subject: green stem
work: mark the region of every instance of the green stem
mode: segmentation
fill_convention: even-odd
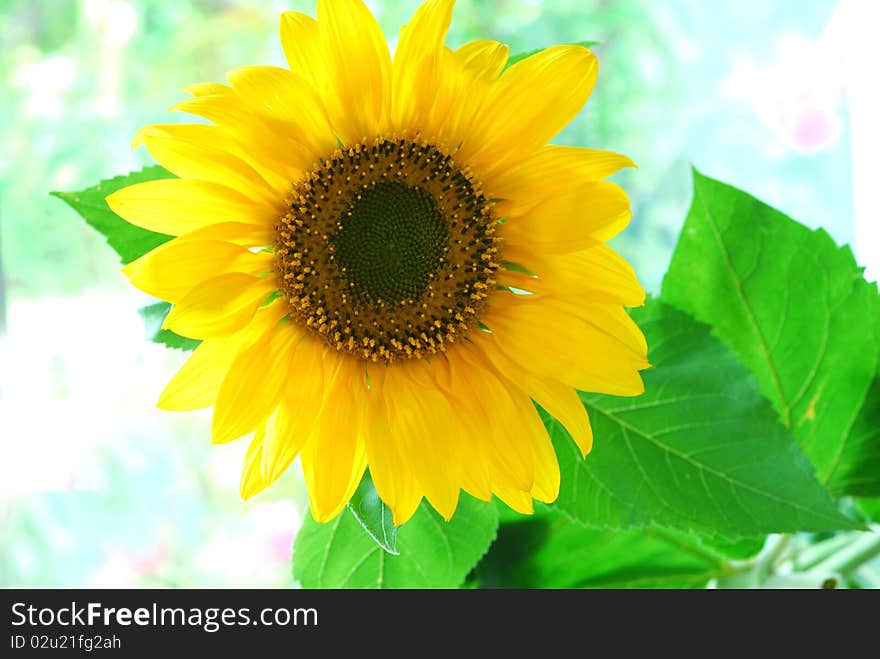
[[[813,545],[809,545],[803,548],[797,555],[793,562],[793,570],[802,572],[810,570],[835,554],[843,548],[851,544],[854,538],[857,534],[845,533],[847,534],[836,535],[828,539]]]
[[[791,543],[793,536],[790,534],[785,534],[778,537],[776,544],[769,548],[763,556],[759,556],[754,567],[754,576],[756,585],[762,584],[766,579],[775,569]]]
[[[817,571],[835,572],[843,574],[853,571],[880,555],[880,533],[873,533],[865,534],[849,545],[816,566]]]

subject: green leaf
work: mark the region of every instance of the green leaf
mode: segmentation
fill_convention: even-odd
[[[816,531],[859,528],[839,512],[830,496],[813,478],[813,469],[760,392],[756,382],[731,351],[710,335],[709,328],[658,300],[649,300],[647,306],[632,313],[647,337],[653,367],[643,373],[646,391],[641,397],[629,398],[582,394],[597,439],[590,455],[584,460],[560,424],[550,419],[546,422],[553,438],[562,471],[561,491],[556,506],[577,521],[586,525],[620,529],[653,524],[683,530],[695,530],[732,537],[761,535],[774,532]]]
[[[848,247],[839,248],[824,230],[813,231],[741,191],[695,172],[694,200],[663,285],[663,298],[712,326],[714,333],[736,351],[742,361],[756,376],[762,389],[817,469],[819,478],[835,495],[880,492],[880,443],[871,437],[870,423],[876,427],[877,399],[865,400],[878,370],[880,301],[875,284],[867,284]]]
[[[880,378],[876,378],[872,383],[864,402],[843,443],[830,486],[836,490],[853,496],[870,497],[880,497]]]
[[[366,534],[354,515],[345,511],[329,524],[318,524],[309,515],[295,541],[293,564],[294,577],[306,588],[456,588],[463,584],[468,573],[486,551],[496,535],[498,523],[497,513],[494,506],[462,494],[456,513],[450,522],[445,522],[428,504],[423,503],[415,514],[399,531],[396,544],[399,556],[390,555]]]
[[[505,69],[531,56],[546,50],[546,48],[541,48],[519,53],[510,57],[505,68]],[[583,46],[581,47],[589,48],[600,43],[596,41],[580,41],[569,45]]]
[[[526,588],[611,588],[704,587],[711,579],[729,574],[731,570],[725,556],[693,535],[654,528],[615,531],[591,529],[578,524],[557,513],[537,511],[533,517],[502,525],[490,550],[476,568],[475,574],[482,587]]]
[[[123,263],[127,264],[169,240],[173,236],[153,232],[134,226],[111,211],[105,200],[106,196],[122,188],[139,183],[158,179],[173,178],[172,174],[160,166],[150,166],[140,171],[102,181],[94,186],[78,192],[52,192],[51,194],[63,200],[85,219],[87,223],[103,235],[112,248],[118,253]]]
[[[144,321],[147,338],[151,341],[163,344],[170,348],[186,351],[194,350],[202,341],[182,336],[168,329],[162,329],[162,324],[171,309],[171,304],[166,302],[158,302],[139,309],[139,313]]]
[[[385,551],[393,555],[400,554],[396,549],[396,541],[398,529],[393,523],[392,514],[390,510],[380,498],[370,476],[367,472],[348,504],[349,509],[368,535]]]
[[[880,524],[880,498],[872,498],[870,499],[862,499],[857,502],[858,507],[863,514],[869,519],[876,523]]]

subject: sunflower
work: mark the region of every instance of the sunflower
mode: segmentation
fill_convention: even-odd
[[[249,65],[229,72],[229,85],[202,82],[186,88],[193,96],[172,107],[213,122],[147,126],[133,140],[178,177],[132,185],[107,197],[111,209],[132,224],[176,237],[123,269],[135,287],[174,304],[163,327],[202,341],[160,395],[159,408],[182,411],[213,407],[212,440],[220,444],[252,434],[241,479],[242,497],[249,498],[275,481],[299,455],[314,519],[327,522],[341,512],[368,468],[377,491],[399,525],[412,516],[423,497],[447,520],[454,514],[461,489],[485,501],[495,495],[518,512],[532,512],[534,500],[550,502],[558,496],[560,474],[553,448],[534,402],[562,423],[585,456],[592,447],[591,424],[575,390],[630,396],[644,391],[639,370],[647,367],[645,339],[623,308],[642,304],[645,296],[630,265],[603,243],[623,229],[630,219],[629,200],[620,187],[603,179],[632,162],[614,153],[546,144],[579,113],[595,83],[598,65],[592,52],[580,46],[554,46],[508,66],[509,48],[495,41],[473,41],[453,51],[444,45],[454,0],[429,0],[402,29],[393,60],[378,24],[361,0],[318,0],[317,19],[293,11],[281,15],[281,39],[290,69]]]

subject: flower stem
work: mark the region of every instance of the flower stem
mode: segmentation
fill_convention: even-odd
[[[849,545],[815,566],[816,571],[824,571],[845,574],[853,571],[880,555],[880,533],[875,533],[864,534]]]

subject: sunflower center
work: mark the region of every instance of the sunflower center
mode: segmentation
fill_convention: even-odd
[[[491,202],[484,196],[476,179],[436,146],[400,136],[360,143],[330,155],[294,185],[284,214],[276,226],[276,255],[291,316],[335,348],[368,360],[387,363],[438,353],[476,326],[489,294],[495,289],[499,244]]]
[[[432,277],[437,271],[448,248],[448,234],[443,216],[431,195],[421,187],[410,187],[398,182],[385,181],[371,183],[357,198],[331,243],[335,250],[336,262],[351,283],[351,293],[356,302],[362,304],[376,304],[383,302],[397,304],[423,296]]]

